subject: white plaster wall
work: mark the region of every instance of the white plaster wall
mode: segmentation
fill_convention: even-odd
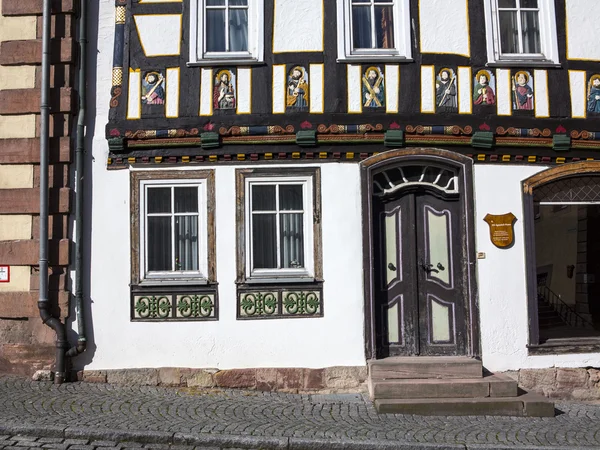
[[[598,26],[600,19],[600,10],[595,3],[589,0],[566,0],[567,55],[569,59],[600,61],[600,48],[597,44],[600,39],[600,29]]]
[[[495,371],[515,370],[522,368],[572,367],[600,366],[600,354],[584,354],[528,356],[526,346],[528,342],[528,320],[525,263],[523,209],[521,189],[521,181],[544,169],[540,166],[475,165],[474,176],[476,217],[475,215],[477,251],[486,253],[486,258],[478,260],[477,264],[480,316],[481,341],[483,364],[488,370]],[[515,245],[509,249],[498,249],[490,242],[489,227],[483,220],[486,214],[502,214],[512,212],[517,218],[514,228],[515,234]]]
[[[130,322],[129,290],[130,252],[129,228],[130,218],[129,189],[129,171],[107,171],[102,164],[97,164],[94,171],[93,224],[98,232],[92,235],[92,293],[96,351],[89,369],[157,367],[215,367],[221,369],[255,367],[324,367],[338,365],[364,365],[362,257],[359,170],[356,164],[327,164],[322,166],[322,220],[324,275],[324,318],[254,320],[236,321],[236,296],[235,277],[236,243],[235,238],[235,167],[216,167],[217,276],[219,284],[219,320],[212,322]],[[101,161],[105,152],[104,144],[99,141],[95,147],[97,161]],[[106,236],[119,236],[111,245],[107,245]],[[340,180],[345,180],[341,189]]]
[[[420,43],[421,53],[455,54],[470,57],[468,6],[468,0],[419,0]]]
[[[324,7],[323,2],[328,0],[305,0],[301,1],[293,0],[274,0],[273,53],[323,51],[324,31]]]

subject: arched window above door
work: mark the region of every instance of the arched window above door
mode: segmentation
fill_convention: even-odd
[[[394,194],[401,190],[411,187],[422,186],[432,188],[444,194],[458,194],[458,173],[457,169],[449,168],[431,164],[413,164],[392,166],[384,168],[373,175],[373,194],[378,197],[383,197]]]

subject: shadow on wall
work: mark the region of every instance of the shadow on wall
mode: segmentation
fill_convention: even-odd
[[[84,193],[83,208],[83,269],[82,278],[83,300],[83,314],[86,322],[87,346],[86,351],[72,359],[70,370],[75,371],[80,371],[93,360],[96,349],[94,337],[94,330],[92,300],[90,296],[91,268],[90,264],[91,258],[92,213],[93,167],[94,161],[92,151],[93,140],[96,128],[97,60],[98,51],[99,7],[99,2],[89,2],[87,8],[88,17],[87,24],[87,31],[88,37],[86,66],[87,70],[86,126],[83,189]],[[72,296],[70,316],[68,323],[68,338],[71,346],[77,342],[78,336],[77,332],[75,304],[74,298]],[[74,292],[75,286],[72,272],[72,291]]]

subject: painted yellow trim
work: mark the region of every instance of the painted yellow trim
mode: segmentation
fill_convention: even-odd
[[[436,85],[436,81],[435,66],[431,65],[425,65],[421,67],[421,71],[420,78],[421,76],[420,85],[420,101],[421,99],[420,109],[422,114],[435,114],[437,103],[435,99]],[[432,74],[432,89],[431,93],[433,94],[433,110],[429,111],[423,111],[423,96],[422,98],[423,90],[423,69],[426,69],[428,66],[431,70]]]
[[[273,81],[272,88],[272,96],[273,102],[275,99],[275,87],[274,89],[275,83],[275,69],[278,67],[283,67],[283,78],[284,76],[283,83],[284,89],[286,88],[286,76],[287,78],[286,65],[284,64],[278,64],[272,66],[272,77]],[[274,102],[272,105],[272,113],[277,115],[281,114],[285,114],[287,108],[285,100],[285,90],[284,91],[283,106],[283,112],[275,112],[274,108]]]
[[[130,66],[129,71],[128,89],[127,96],[128,94],[127,112],[127,120],[137,120],[141,118],[142,105],[141,102],[141,68],[133,69]],[[138,100],[137,98],[138,106],[138,111],[139,113],[137,117],[129,116],[129,102],[131,101],[130,97],[131,75],[133,73],[140,73],[139,77],[138,86]]]
[[[468,57],[472,56],[471,55],[471,47],[470,43],[471,39],[470,27],[469,8],[469,0],[465,0],[466,10],[466,16],[467,34],[468,38],[467,42],[468,48],[468,52],[467,54],[452,52],[434,52],[424,51],[422,47],[421,36],[421,0],[418,1],[419,27],[419,45],[420,53],[425,54],[453,55]]]
[[[347,108],[348,114],[362,114],[363,107],[362,100],[362,89],[361,84],[362,74],[362,65],[347,64]],[[355,66],[359,67],[359,81],[358,88],[360,92],[360,96],[359,109],[358,111],[350,111],[350,95],[351,91],[350,78],[350,67]]]
[[[240,115],[244,115],[251,114],[252,110],[252,69],[249,67],[238,67],[236,74],[236,95],[237,93],[236,102],[236,114]],[[239,88],[240,84],[239,83],[239,73],[240,69],[249,69],[249,94],[248,92],[249,98],[249,112],[239,112],[239,94],[240,93]]]
[[[468,115],[472,114],[473,103],[472,98],[473,100],[473,83],[472,68],[469,66],[457,66],[457,79],[461,69],[468,69],[469,74],[468,77],[470,90],[469,88],[469,112],[460,112],[461,96],[462,89],[457,85],[458,93],[458,108],[459,114]],[[460,79],[457,80],[460,82]]]
[[[509,97],[508,101],[509,109],[509,114],[501,114],[499,110],[499,106],[498,95],[496,101],[497,111],[497,115],[501,117],[512,116],[513,104],[514,98],[514,94],[512,88],[512,71],[509,69],[505,69],[508,76],[508,93]],[[495,75],[496,77],[496,96],[498,93],[498,70],[497,70]]]
[[[272,51],[273,54],[298,53],[307,53],[324,52],[325,28],[325,20],[324,1],[326,0],[321,0],[322,21],[321,30],[322,35],[321,42],[321,48],[316,50],[298,50]],[[274,43],[276,20],[276,8],[277,0],[273,0],[273,19],[272,42],[272,50],[275,47]],[[328,0],[326,1],[332,1]]]
[[[133,16],[137,34],[138,35],[138,39],[143,50],[144,54],[147,58],[163,57],[168,56],[177,56],[181,55],[182,32],[183,32],[182,20],[183,14],[135,14]],[[164,54],[160,54],[149,56],[146,51],[138,26],[137,20],[135,19],[139,16],[152,16],[156,17],[163,16],[179,16],[180,23],[179,28],[178,49],[177,53]]]
[[[569,70],[569,89],[572,96],[573,94],[571,83],[571,79],[570,74],[573,73],[583,73],[584,79],[583,87],[584,89],[584,112],[583,116],[572,115],[572,118],[577,119],[587,119],[587,112],[588,90],[588,83],[589,81],[587,76],[587,72],[584,70]]]
[[[173,67],[171,68],[165,68],[165,95],[166,99],[165,104],[165,114],[166,118],[175,118],[179,117],[179,100],[181,88],[181,84],[180,67]],[[177,114],[173,116],[167,115],[169,100],[168,78],[169,71],[177,71],[178,82],[177,83]]]
[[[395,110],[389,109],[387,99],[386,100],[386,112],[391,114],[398,113],[399,109],[400,96],[400,92],[399,88],[400,84],[400,67],[397,65],[388,64],[390,65],[384,65],[384,77],[386,96],[387,98],[387,93],[389,88],[390,88],[389,84],[389,80],[387,76],[386,70],[388,66],[392,67],[396,67],[398,70],[397,84],[393,87],[394,91],[397,95],[397,102],[396,100],[397,107]]]
[[[313,72],[313,67],[321,66],[321,75],[322,73],[321,80],[321,106],[320,111],[311,111],[312,102],[310,102],[309,107],[309,112],[312,114],[324,114],[324,97],[325,93],[324,84],[325,75],[324,64],[309,64],[309,84],[310,82],[310,76]],[[309,85],[309,89],[313,89]],[[310,97],[309,100],[310,101]]]
[[[550,107],[549,90],[548,77],[548,73],[547,69],[542,71],[545,73],[546,83],[546,97],[548,108],[548,114],[546,115],[538,115],[537,110],[537,108],[535,102],[535,88],[534,91],[534,109],[535,117],[538,118],[549,118],[550,116]],[[536,78],[534,75],[534,83],[536,83],[535,78]],[[542,70],[538,70],[538,72],[540,71]],[[535,75],[535,70],[534,73]]]

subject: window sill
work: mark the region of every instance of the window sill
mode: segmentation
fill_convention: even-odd
[[[553,61],[545,60],[500,60],[496,61],[491,61],[486,64],[486,67],[499,68],[522,67],[536,67],[557,68],[561,68],[562,65]]]
[[[341,57],[336,59],[336,62],[341,63],[366,62],[383,62],[406,63],[410,63],[414,62],[414,59],[401,56],[393,55],[352,55],[350,56]]]
[[[208,279],[194,278],[187,278],[185,279],[159,279],[153,280],[146,279],[139,282],[138,286],[176,286],[199,285],[208,285]]]
[[[264,65],[264,61],[256,59],[250,59],[228,58],[214,58],[210,59],[205,59],[197,61],[186,62],[187,67],[207,67],[205,66],[213,67],[217,65],[249,66]]]
[[[264,278],[248,278],[239,283],[240,284],[256,285],[259,284],[274,284],[278,283],[282,284],[305,283],[313,283],[319,281],[312,277],[266,277]]]
[[[548,355],[569,354],[592,353],[600,353],[600,337],[586,337],[582,338],[573,338],[551,339],[548,340],[542,344],[536,345],[527,345],[529,355]]]

